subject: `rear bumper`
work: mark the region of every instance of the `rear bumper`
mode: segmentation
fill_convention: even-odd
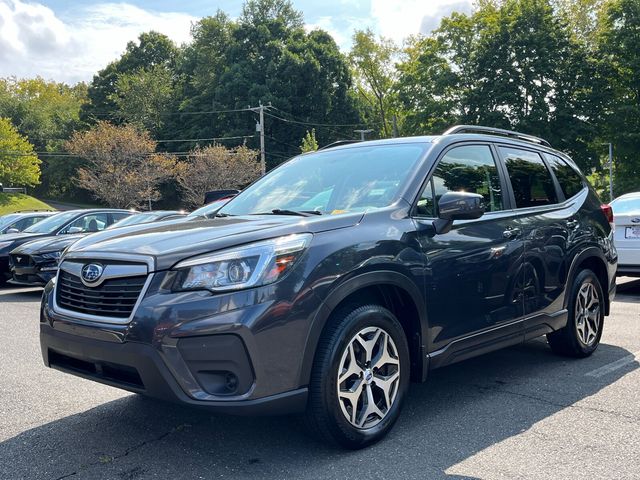
[[[94,339],[58,331],[46,323],[40,323],[40,344],[45,365],[74,375],[123,389],[161,399],[231,414],[248,415],[269,415],[286,414],[304,411],[307,400],[307,387],[266,397],[243,400],[197,400],[188,396],[177,383],[159,352],[150,345],[134,342],[119,343]]]

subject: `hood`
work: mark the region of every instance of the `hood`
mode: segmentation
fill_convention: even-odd
[[[356,225],[363,218],[363,213],[348,214],[307,217],[276,215],[256,215],[218,218],[207,220],[185,222],[181,221],[165,222],[158,224],[139,225],[97,233],[79,240],[68,249],[66,256],[73,257],[75,253],[99,259],[101,254],[130,254],[145,255],[153,258],[156,270],[168,269],[178,262],[187,258],[255,241],[296,233],[317,233]]]
[[[34,233],[28,233],[20,232],[22,233],[7,234],[0,236],[0,244],[4,244],[6,242],[12,242],[5,247],[0,247],[0,255],[8,255],[9,252],[18,246],[30,241],[40,238],[54,236],[50,234]]]
[[[86,234],[71,234],[67,235],[63,235],[43,238],[35,240],[31,240],[14,249],[11,253],[31,255],[36,255],[49,252],[62,250],[82,238],[86,236]]]

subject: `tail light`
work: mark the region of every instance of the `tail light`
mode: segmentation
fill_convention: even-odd
[[[602,204],[601,206],[601,210],[609,223],[614,223],[614,218],[613,211],[611,206],[607,204]]]

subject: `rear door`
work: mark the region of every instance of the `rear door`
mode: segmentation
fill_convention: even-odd
[[[562,312],[566,279],[570,264],[568,260],[571,246],[575,241],[576,232],[580,232],[580,219],[578,218],[581,202],[578,195],[567,201],[541,152],[523,147],[507,145],[498,145],[498,150],[507,169],[512,198],[515,206],[514,217],[524,241],[524,258],[521,275],[515,287],[516,294],[522,298],[524,306],[524,314],[527,318],[524,326],[525,338],[531,338],[546,332],[564,319]],[[584,197],[588,194],[584,188]]]
[[[513,227],[509,201],[505,192],[505,180],[502,169],[489,143],[453,145],[442,153],[432,174],[427,181],[414,211],[419,240],[426,262],[426,296],[430,330],[430,352],[446,348],[444,355],[433,355],[434,361],[445,363],[465,358],[484,346],[488,348],[522,341],[522,326],[516,321],[522,314],[522,299],[514,296],[513,286],[523,260],[523,239]],[[486,212],[480,219],[454,222],[450,233],[434,235],[428,227],[438,214],[437,201],[448,191],[463,191],[481,194],[485,198]]]

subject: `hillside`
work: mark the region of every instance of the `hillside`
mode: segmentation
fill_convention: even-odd
[[[18,211],[29,210],[33,210],[54,209],[47,204],[35,198],[28,195],[17,193],[0,193],[0,216]]]

